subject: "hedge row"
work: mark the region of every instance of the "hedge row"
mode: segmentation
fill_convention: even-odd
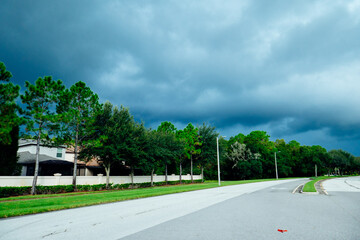
[[[63,193],[74,192],[74,185],[65,185],[45,186],[37,185],[36,190],[37,194],[52,194]],[[31,187],[27,186],[25,187],[0,187],[0,198],[12,196],[29,195],[31,192]],[[109,190],[118,190],[136,188],[142,188],[151,187],[151,183],[149,181],[144,183],[137,183],[132,186],[131,183],[121,184],[110,184]],[[94,185],[77,185],[76,191],[98,191],[106,189],[106,184],[98,184]],[[162,186],[166,185],[166,182],[154,182],[154,186]],[[167,185],[174,185],[179,184],[179,181],[168,181]],[[183,180],[182,183],[185,184],[190,184],[192,180]],[[194,180],[194,183],[201,183],[203,180]]]

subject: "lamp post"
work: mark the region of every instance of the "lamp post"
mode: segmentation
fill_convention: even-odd
[[[221,185],[220,180],[220,169],[219,154],[219,149],[218,136],[217,139],[217,158],[218,172],[218,181],[219,187]]]
[[[276,179],[278,179],[278,175],[277,164],[276,153],[277,153],[275,150],[275,167],[276,175]],[[280,152],[280,151],[279,150],[279,152]]]
[[[220,179],[220,168],[219,153],[219,137],[215,138],[217,139],[217,158],[218,172],[218,182],[219,186],[221,186]],[[222,136],[225,137],[227,136]]]

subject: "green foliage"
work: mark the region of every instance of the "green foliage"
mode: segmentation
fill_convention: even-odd
[[[178,140],[173,132],[169,131],[165,131],[159,130],[155,131],[153,130],[146,131],[146,138],[145,157],[141,161],[140,167],[145,173],[150,174],[152,170],[155,170],[161,167],[167,168],[167,166],[176,161],[176,159],[181,151],[183,151],[183,146],[179,140]]]
[[[11,133],[10,131],[11,143],[9,144],[0,143],[0,176],[20,175],[21,167],[18,163],[17,165],[18,156],[17,158],[18,145],[19,131],[19,127],[13,127]]]
[[[107,174],[107,182],[108,184],[111,167],[114,163],[124,160],[125,153],[131,151],[129,144],[128,144],[131,140],[131,132],[134,122],[132,117],[128,109],[121,106],[120,109],[118,107],[114,107],[110,102],[106,102],[96,116],[94,126],[96,131],[91,134],[90,138],[99,140],[99,142],[93,142],[84,147],[83,151],[80,153],[80,157],[85,160],[88,161],[94,158],[101,164],[104,166]]]
[[[83,148],[85,146],[97,141],[99,140],[90,137],[96,130],[94,123],[96,115],[98,114],[101,108],[97,94],[94,94],[88,86],[83,82],[79,81],[70,87],[70,90],[67,89],[61,93],[59,104],[57,106],[57,112],[60,114],[62,123],[62,129],[59,131],[62,136],[60,143],[65,144],[69,147],[73,147],[74,151],[73,185],[76,186],[77,161],[78,157],[79,147]]]
[[[202,144],[199,138],[198,133],[198,129],[194,127],[190,122],[184,129],[185,130],[179,130],[177,133],[180,139],[184,140],[184,156],[188,159],[190,159],[193,155],[202,153],[200,147]]]
[[[176,129],[174,125],[170,122],[164,121],[166,122],[163,122],[158,126],[157,131],[160,132],[172,133],[175,134],[177,129]]]
[[[360,169],[359,170],[360,165],[356,158],[351,154],[350,153],[340,149],[338,150],[333,150],[329,151],[329,168],[335,172],[329,172],[331,173],[340,175],[358,173]]]
[[[311,178],[312,180],[306,183],[303,188],[302,191],[305,192],[317,192],[315,186],[316,182],[320,181],[321,180],[335,178],[332,176],[320,176],[322,177]]]
[[[217,170],[216,172],[217,166],[217,148],[216,139],[219,135],[220,134],[216,132],[215,127],[206,125],[204,122],[203,125],[199,127],[198,134],[200,139],[202,143],[200,147],[201,150],[199,155],[197,161],[200,166],[200,167],[204,169],[204,176],[208,176],[206,177],[210,179],[215,179],[217,176]]]
[[[73,192],[74,190],[73,186],[71,185],[66,185],[46,186],[39,186],[41,185],[37,186],[37,193],[40,194],[55,194],[60,193]],[[0,187],[0,198],[12,196],[14,196],[29,195],[31,192],[31,187]]]
[[[59,102],[59,98],[65,88],[61,80],[54,81],[51,76],[46,76],[43,78],[38,78],[34,85],[26,81],[26,89],[25,94],[21,96],[22,101],[26,106],[25,117],[26,115],[26,131],[34,134],[37,140],[37,146],[39,146],[40,142],[46,140],[51,144],[50,137],[59,131],[59,115],[55,114],[55,109]],[[36,183],[38,174],[39,162],[38,155],[39,157],[39,147],[37,147],[36,154],[36,158],[34,178],[32,189],[32,194],[35,194],[36,188]]]
[[[50,140],[50,136],[55,133],[59,128],[59,116],[54,111],[59,102],[59,98],[65,88],[61,80],[54,81],[51,76],[46,76],[43,78],[38,78],[34,85],[27,81],[25,84],[27,89],[24,95],[21,95],[22,102],[26,105],[26,109],[25,113],[26,119],[26,131],[31,132],[37,137],[43,140],[45,139]]]
[[[14,139],[13,138],[11,133],[13,129],[18,127],[22,123],[23,119],[17,115],[21,112],[21,109],[16,102],[19,95],[20,87],[10,82],[12,75],[9,71],[6,70],[4,63],[0,62],[0,144],[6,145],[10,145]]]
[[[114,107],[110,102],[106,102],[103,107],[102,111],[97,114],[94,125],[97,131],[92,134],[91,138],[100,140],[95,144],[90,144],[84,148],[84,150],[79,154],[82,159],[88,160],[95,157],[97,161],[104,166],[107,176],[107,183],[109,180],[110,171],[112,164],[124,161],[126,165],[130,166],[132,175],[135,167],[140,165],[142,159],[146,158],[147,156],[145,152],[147,144],[146,140],[146,130],[143,124],[136,123],[129,111],[129,109],[122,106],[120,108]]]
[[[29,195],[31,190],[31,187],[0,187],[0,198],[12,196]]]
[[[92,140],[88,137],[96,131],[96,129],[94,126],[96,116],[101,109],[101,105],[99,101],[98,95],[92,92],[90,88],[83,82],[79,81],[72,86],[61,93],[59,105],[58,103],[57,108],[57,112],[61,114],[61,118],[63,125],[63,132],[62,132],[64,139],[63,139],[65,144],[72,147],[87,145],[87,141]]]

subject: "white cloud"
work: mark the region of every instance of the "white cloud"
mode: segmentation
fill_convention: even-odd
[[[141,73],[141,69],[132,56],[128,54],[119,54],[121,55],[112,56],[111,58],[115,63],[112,68],[107,70],[109,72],[104,72],[100,78],[100,82],[104,85],[108,87],[109,90],[113,89],[112,90],[120,88],[129,88],[140,87],[144,84],[144,80],[137,76]]]

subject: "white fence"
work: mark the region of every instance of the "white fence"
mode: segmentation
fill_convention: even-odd
[[[49,186],[56,185],[72,185],[72,176],[61,176],[61,174],[55,174],[55,176],[39,176],[37,181],[37,185]],[[0,186],[32,186],[33,176],[0,176]],[[97,176],[77,176],[77,184],[81,185],[106,184],[106,176],[100,174]],[[116,184],[120,184],[131,183],[131,176],[110,176],[110,183]],[[134,183],[151,182],[151,176],[134,176]],[[154,182],[158,182],[165,181],[165,175],[154,175]],[[168,175],[168,181],[179,181],[179,175],[173,175]],[[190,174],[182,175],[182,180],[191,180]],[[202,179],[200,175],[193,175],[193,179],[196,180]]]

